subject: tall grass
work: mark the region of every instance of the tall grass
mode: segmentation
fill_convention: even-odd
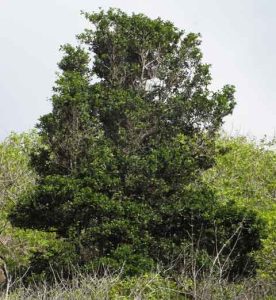
[[[37,283],[34,281],[30,284],[24,285],[22,281],[10,286],[9,290],[3,288],[0,295],[0,299],[11,300],[83,300],[91,299],[100,300],[119,300],[134,299],[132,300],[177,299],[182,300],[186,299],[209,300],[217,299],[226,300],[230,300],[234,299],[239,300],[257,300],[264,299],[269,300],[276,299],[276,287],[272,284],[274,282],[258,280],[252,278],[236,283],[231,283],[214,275],[199,279],[194,279],[188,276],[184,273],[174,278],[161,272],[154,272],[137,277],[125,278],[122,272],[112,273],[107,272],[103,275],[95,274],[84,274],[80,272],[75,272],[71,279],[66,279],[59,277],[57,273],[53,274],[54,279],[54,283],[50,284],[46,282]]]

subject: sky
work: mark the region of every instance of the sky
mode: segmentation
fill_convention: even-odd
[[[237,105],[233,114],[225,119],[224,129],[231,134],[241,134],[260,139],[265,135],[273,138],[276,134],[276,1],[270,0],[163,0],[141,0],[137,1],[121,0],[0,0],[0,141],[8,136],[11,131],[20,132],[28,130],[34,127],[40,116],[51,111],[50,99],[57,71],[57,63],[60,58],[59,46],[66,43],[76,43],[75,35],[81,33],[87,24],[80,11],[96,11],[101,7],[105,9],[112,7],[119,8],[129,13],[143,13],[153,18],[159,17],[163,19],[172,21],[178,28],[183,29],[187,32],[200,32],[202,36],[202,49],[204,56],[204,61],[212,65],[213,89],[219,89],[226,84],[235,84],[237,91],[236,95]]]

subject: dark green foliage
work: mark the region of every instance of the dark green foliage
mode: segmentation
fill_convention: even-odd
[[[231,113],[235,104],[233,86],[225,86],[220,92],[209,91],[210,80],[209,65],[203,64],[199,35],[185,34],[170,23],[160,19],[152,20],[141,14],[129,16],[118,10],[112,10],[85,15],[93,26],[93,30],[87,30],[78,37],[82,45],[75,48],[69,45],[63,46],[64,56],[59,65],[61,72],[56,82],[52,99],[53,109],[51,113],[42,117],[39,124],[42,146],[32,154],[32,163],[39,175],[36,187],[18,205],[9,216],[16,226],[54,231],[73,244],[79,257],[78,263],[87,269],[101,263],[116,267],[124,261],[128,275],[150,270],[157,262],[167,265],[181,255],[183,242],[187,242],[215,257],[222,248],[221,259],[231,263],[228,271],[243,276],[252,266],[246,258],[249,252],[258,248],[260,239],[258,223],[254,214],[245,213],[237,208],[220,206],[212,192],[201,181],[201,173],[213,165],[215,134],[222,124],[223,117]],[[234,263],[237,256],[239,260],[239,267]],[[89,66],[89,60],[93,57],[93,66]],[[232,250],[236,239],[239,245]],[[228,239],[229,245],[223,246]]]
[[[65,278],[70,278],[71,275],[74,269],[74,265],[77,265],[78,261],[78,257],[75,248],[73,244],[65,240],[61,239],[56,239],[49,242],[44,247],[43,251],[35,250],[32,254],[29,263],[29,270],[25,269],[23,274],[28,275],[22,278],[24,283],[27,284],[36,282],[47,281],[52,284],[56,274]]]

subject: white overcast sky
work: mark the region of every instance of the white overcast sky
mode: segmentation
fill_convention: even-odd
[[[233,116],[227,118],[225,126],[226,130],[232,133],[238,132],[259,138],[266,134],[271,137],[275,135],[276,127],[276,1],[272,0],[145,0],[136,1],[124,0],[0,0],[0,140],[4,138],[12,131],[21,132],[32,128],[36,123],[39,117],[52,109],[48,100],[51,96],[51,89],[55,79],[56,65],[60,56],[58,49],[61,44],[75,42],[75,35],[81,32],[87,26],[79,11],[97,11],[99,7],[105,8],[116,7],[128,12],[141,12],[153,18],[158,17],[172,21],[176,26],[189,32],[201,32],[203,41],[202,46],[205,61],[212,64],[212,71],[214,88],[220,88],[225,84],[234,84],[237,89],[237,105]]]

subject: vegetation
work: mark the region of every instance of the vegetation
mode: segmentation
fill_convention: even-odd
[[[217,140],[217,147],[216,164],[204,174],[204,178],[207,184],[214,189],[216,194],[225,205],[229,202],[234,202],[241,207],[249,207],[253,210],[265,221],[267,238],[263,239],[263,249],[255,254],[259,264],[259,271],[261,276],[270,278],[276,281],[276,234],[276,198],[276,164],[275,141],[268,142],[265,139],[257,144],[257,143],[244,137],[233,138],[225,137]]]
[[[29,164],[29,156],[31,151],[36,148],[39,141],[37,134],[34,132],[27,134],[12,134],[4,141],[0,145],[0,178],[1,192],[0,196],[1,202],[0,217],[0,267],[4,268],[6,273],[5,276],[14,281],[17,274],[19,277],[27,271],[30,267],[31,260],[33,260],[34,253],[40,253],[40,255],[49,258],[55,249],[63,250],[63,245],[60,240],[56,240],[56,234],[35,230],[26,230],[12,227],[7,217],[10,211],[16,204],[21,195],[34,187],[36,176]],[[32,263],[32,268],[35,266]]]
[[[37,131],[21,135],[13,134],[0,145],[0,182],[1,186],[0,255],[6,278],[4,295],[13,299],[245,299],[271,299],[275,293],[273,286],[276,268],[275,253],[275,219],[276,153],[268,143],[258,144],[245,138],[230,138],[219,135],[224,116],[232,113],[235,103],[233,86],[227,85],[215,92],[210,90],[211,78],[208,65],[202,62],[199,34],[186,34],[171,23],[157,19],[153,20],[141,14],[128,15],[119,10],[111,9],[85,15],[92,27],[78,36],[79,46],[65,45],[61,47],[64,55],[58,65],[60,69],[52,98],[53,112],[41,117]]]
[[[231,300],[235,299],[240,300],[246,299],[255,300],[263,299],[270,300],[275,299],[275,286],[269,285],[264,282],[254,280],[250,280],[236,284],[230,283],[226,281],[218,282],[215,278],[211,278],[198,282],[196,286],[188,279],[184,276],[179,276],[176,280],[168,276],[161,275],[158,273],[147,273],[137,277],[123,278],[118,274],[111,274],[107,273],[101,276],[93,274],[86,274],[85,276],[80,274],[75,274],[72,280],[60,280],[51,285],[46,282],[41,283],[28,288],[24,285],[20,286],[10,294],[9,299],[14,300],[42,300],[46,299],[57,300],[68,300],[105,299],[116,300],[141,299],[154,300],[158,299],[165,300],[169,299],[176,300],[186,300],[191,299],[206,300],[220,299]]]

